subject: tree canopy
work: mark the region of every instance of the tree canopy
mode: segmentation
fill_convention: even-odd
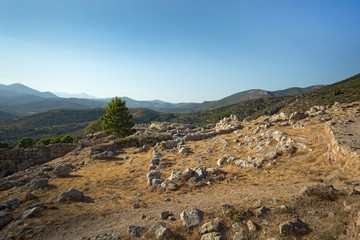
[[[125,137],[130,135],[135,132],[132,128],[135,124],[133,120],[133,116],[129,112],[128,108],[126,106],[126,102],[122,100],[118,97],[114,97],[109,103],[105,110],[105,114],[100,118],[102,129],[108,134],[114,134],[120,137]]]

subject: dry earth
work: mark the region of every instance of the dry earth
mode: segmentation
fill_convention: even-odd
[[[204,223],[217,217],[223,220],[222,239],[233,239],[236,232],[242,232],[245,239],[352,239],[356,239],[357,225],[348,233],[357,207],[360,197],[356,194],[360,184],[359,158],[360,124],[360,103],[327,108],[326,113],[333,119],[327,122],[318,117],[309,117],[290,124],[283,124],[290,121],[280,121],[264,126],[269,118],[265,116],[253,121],[241,123],[243,128],[239,130],[200,141],[186,141],[186,146],[192,151],[184,154],[178,153],[177,149],[157,148],[167,166],[159,169],[162,179],[168,178],[173,170],[181,171],[203,165],[207,168],[216,168],[218,159],[228,153],[237,160],[264,157],[265,152],[258,149],[259,142],[268,132],[281,131],[298,144],[297,152],[286,152],[273,160],[265,160],[262,166],[257,169],[240,167],[233,164],[225,164],[219,167],[225,177],[217,182],[211,179],[203,182],[190,184],[183,181],[179,182],[180,189],[173,191],[159,187],[148,186],[146,175],[149,171],[149,165],[153,157],[154,146],[146,152],[139,152],[137,148],[124,148],[124,152],[114,157],[103,160],[92,160],[88,155],[90,147],[76,150],[63,157],[50,162],[46,165],[70,164],[76,168],[68,177],[60,178],[52,177],[46,189],[31,190],[28,184],[0,192],[0,203],[19,197],[21,204],[12,212],[13,216],[21,216],[27,206],[39,206],[43,209],[37,217],[27,219],[17,224],[10,224],[1,231],[0,238],[9,239],[43,239],[80,239],[85,236],[94,239],[99,233],[112,233],[129,239],[128,227],[132,225],[150,228],[153,223],[160,220],[166,223],[174,234],[173,239],[201,239],[198,228],[188,230],[181,225],[180,214],[184,209],[198,208],[205,212]],[[255,213],[261,204],[272,210],[268,213],[260,216],[255,215],[248,218],[258,226],[254,232],[234,214],[224,213],[222,209],[223,204],[233,205],[239,213],[249,209]],[[310,227],[311,232],[303,235],[280,235],[279,224],[295,218],[300,219]],[[89,201],[58,203],[58,196],[71,187],[82,191]],[[332,190],[313,194],[304,194],[299,191],[308,186],[326,186],[321,184],[333,185]],[[166,210],[174,214],[175,220],[161,220],[159,214]],[[271,136],[263,149],[272,148],[277,142]],[[25,196],[29,191],[37,198],[29,200]],[[144,239],[153,239],[154,235],[146,233]],[[286,206],[291,210],[287,211],[279,210],[281,206]],[[139,203],[140,207],[134,210],[134,203]]]

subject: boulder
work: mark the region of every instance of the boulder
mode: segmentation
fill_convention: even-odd
[[[30,182],[30,187],[33,189],[42,189],[48,186],[48,183],[49,179],[47,178],[38,178],[40,179],[35,179]]]
[[[211,221],[206,223],[200,227],[200,231],[199,229],[200,234],[204,234],[214,232],[219,232],[220,230],[220,222],[221,222],[219,218],[216,218]]]
[[[80,191],[76,189],[70,189],[66,191],[59,196],[58,199],[59,202],[64,202],[68,201],[79,202],[83,201],[84,197],[83,192]]]
[[[141,238],[144,233],[145,233],[146,229],[145,227],[141,226],[129,226],[128,228],[128,232],[131,238]]]
[[[189,229],[197,226],[200,224],[204,216],[204,212],[196,208],[194,208],[190,210],[185,210],[180,214],[180,218],[183,225],[184,226]]]
[[[156,238],[159,239],[171,239],[173,235],[170,229],[168,228],[167,227],[166,223],[160,222],[156,222],[152,225],[151,230],[154,234],[155,233]]]
[[[307,224],[303,222],[299,219],[294,219],[283,223],[279,225],[280,234],[283,235],[289,236],[290,235],[303,235],[307,234],[311,232],[311,230]]]
[[[64,177],[68,176],[71,171],[72,173],[72,168],[68,166],[64,165],[61,164],[61,165],[56,166],[53,172],[57,177]]]

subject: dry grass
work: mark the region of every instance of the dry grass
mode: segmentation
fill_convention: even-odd
[[[109,161],[91,161],[86,155],[89,149],[83,149],[79,155],[69,155],[49,163],[55,165],[64,162],[75,166],[81,162],[86,163],[67,178],[53,178],[50,182],[52,187],[46,190],[31,191],[38,198],[26,203],[26,205],[39,202],[48,202],[48,207],[39,218],[25,220],[26,227],[46,226],[46,229],[40,231],[37,236],[41,239],[62,239],[65,235],[67,239],[83,236],[94,236],[100,232],[112,232],[126,235],[126,227],[133,224],[150,226],[154,221],[159,220],[158,215],[163,210],[169,210],[175,214],[177,221],[167,223],[177,235],[177,239],[200,239],[197,230],[188,231],[180,224],[179,215],[182,210],[194,207],[198,207],[207,213],[205,221],[215,217],[223,218],[228,233],[227,238],[231,239],[231,225],[236,221],[221,214],[221,205],[227,203],[235,206],[242,211],[248,209],[255,211],[254,202],[260,199],[271,209],[281,205],[287,205],[294,208],[296,212],[283,214],[272,213],[262,217],[252,217],[253,221],[262,227],[257,233],[249,233],[250,239],[262,239],[279,236],[278,229],[279,223],[298,217],[311,226],[313,233],[301,239],[329,239],[342,233],[345,228],[344,224],[347,216],[341,199],[334,201],[319,201],[315,198],[305,197],[298,201],[291,201],[291,197],[296,194],[304,186],[331,180],[340,186],[343,182],[352,178],[333,166],[326,163],[324,154],[327,150],[327,144],[324,140],[324,124],[314,120],[304,122],[305,128],[286,127],[277,125],[271,128],[285,132],[288,136],[297,141],[305,142],[307,148],[295,154],[286,154],[279,157],[274,163],[266,165],[260,169],[242,169],[234,165],[226,165],[220,169],[226,173],[226,180],[209,186],[199,187],[183,184],[179,191],[163,191],[147,186],[146,175],[152,155],[151,151],[144,153],[134,153],[135,149],[131,148]],[[200,165],[208,167],[216,167],[217,160],[226,153],[238,159],[247,159],[249,155],[257,158],[258,154],[246,146],[241,146],[234,140],[245,141],[244,135],[254,136],[253,129],[262,123],[263,118],[246,124],[239,134],[232,133],[197,142],[186,142],[187,146],[192,150],[192,154],[180,155],[175,151],[163,151],[163,157],[170,166],[161,170],[162,178],[168,178],[172,170],[183,171],[186,167],[194,168]],[[57,197],[68,188],[77,188],[94,201],[87,203],[72,203],[58,204]],[[1,192],[0,201],[24,194],[28,189],[24,187]],[[137,199],[140,203],[141,209],[133,209],[133,204]],[[24,209],[25,203],[14,213],[19,215]],[[140,212],[148,217],[144,220],[139,219]],[[357,199],[347,198],[349,204]],[[224,148],[224,140],[228,145]],[[343,179],[337,177],[340,173]],[[171,201],[164,201],[167,197]],[[264,225],[265,220],[270,223]],[[255,134],[258,138],[261,133]]]

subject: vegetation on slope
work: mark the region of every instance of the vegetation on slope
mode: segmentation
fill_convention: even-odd
[[[304,111],[315,105],[332,105],[336,102],[345,103],[352,102],[360,100],[360,73],[340,82],[305,93],[291,96],[255,99],[214,109],[184,113],[163,113],[146,109],[129,109],[134,118],[135,123],[148,123],[152,121],[167,121],[174,122],[189,123],[201,126],[206,124],[215,123],[222,118],[231,114],[236,114],[240,119],[251,118],[255,118],[263,114],[272,114],[280,111]],[[25,117],[10,121],[0,121],[0,141],[15,142],[24,137],[30,137],[35,139],[39,139],[47,136],[67,134],[80,135],[84,135],[84,129],[89,122],[97,120],[105,113],[104,109],[100,108],[96,109],[74,110],[53,110],[46,112]]]

